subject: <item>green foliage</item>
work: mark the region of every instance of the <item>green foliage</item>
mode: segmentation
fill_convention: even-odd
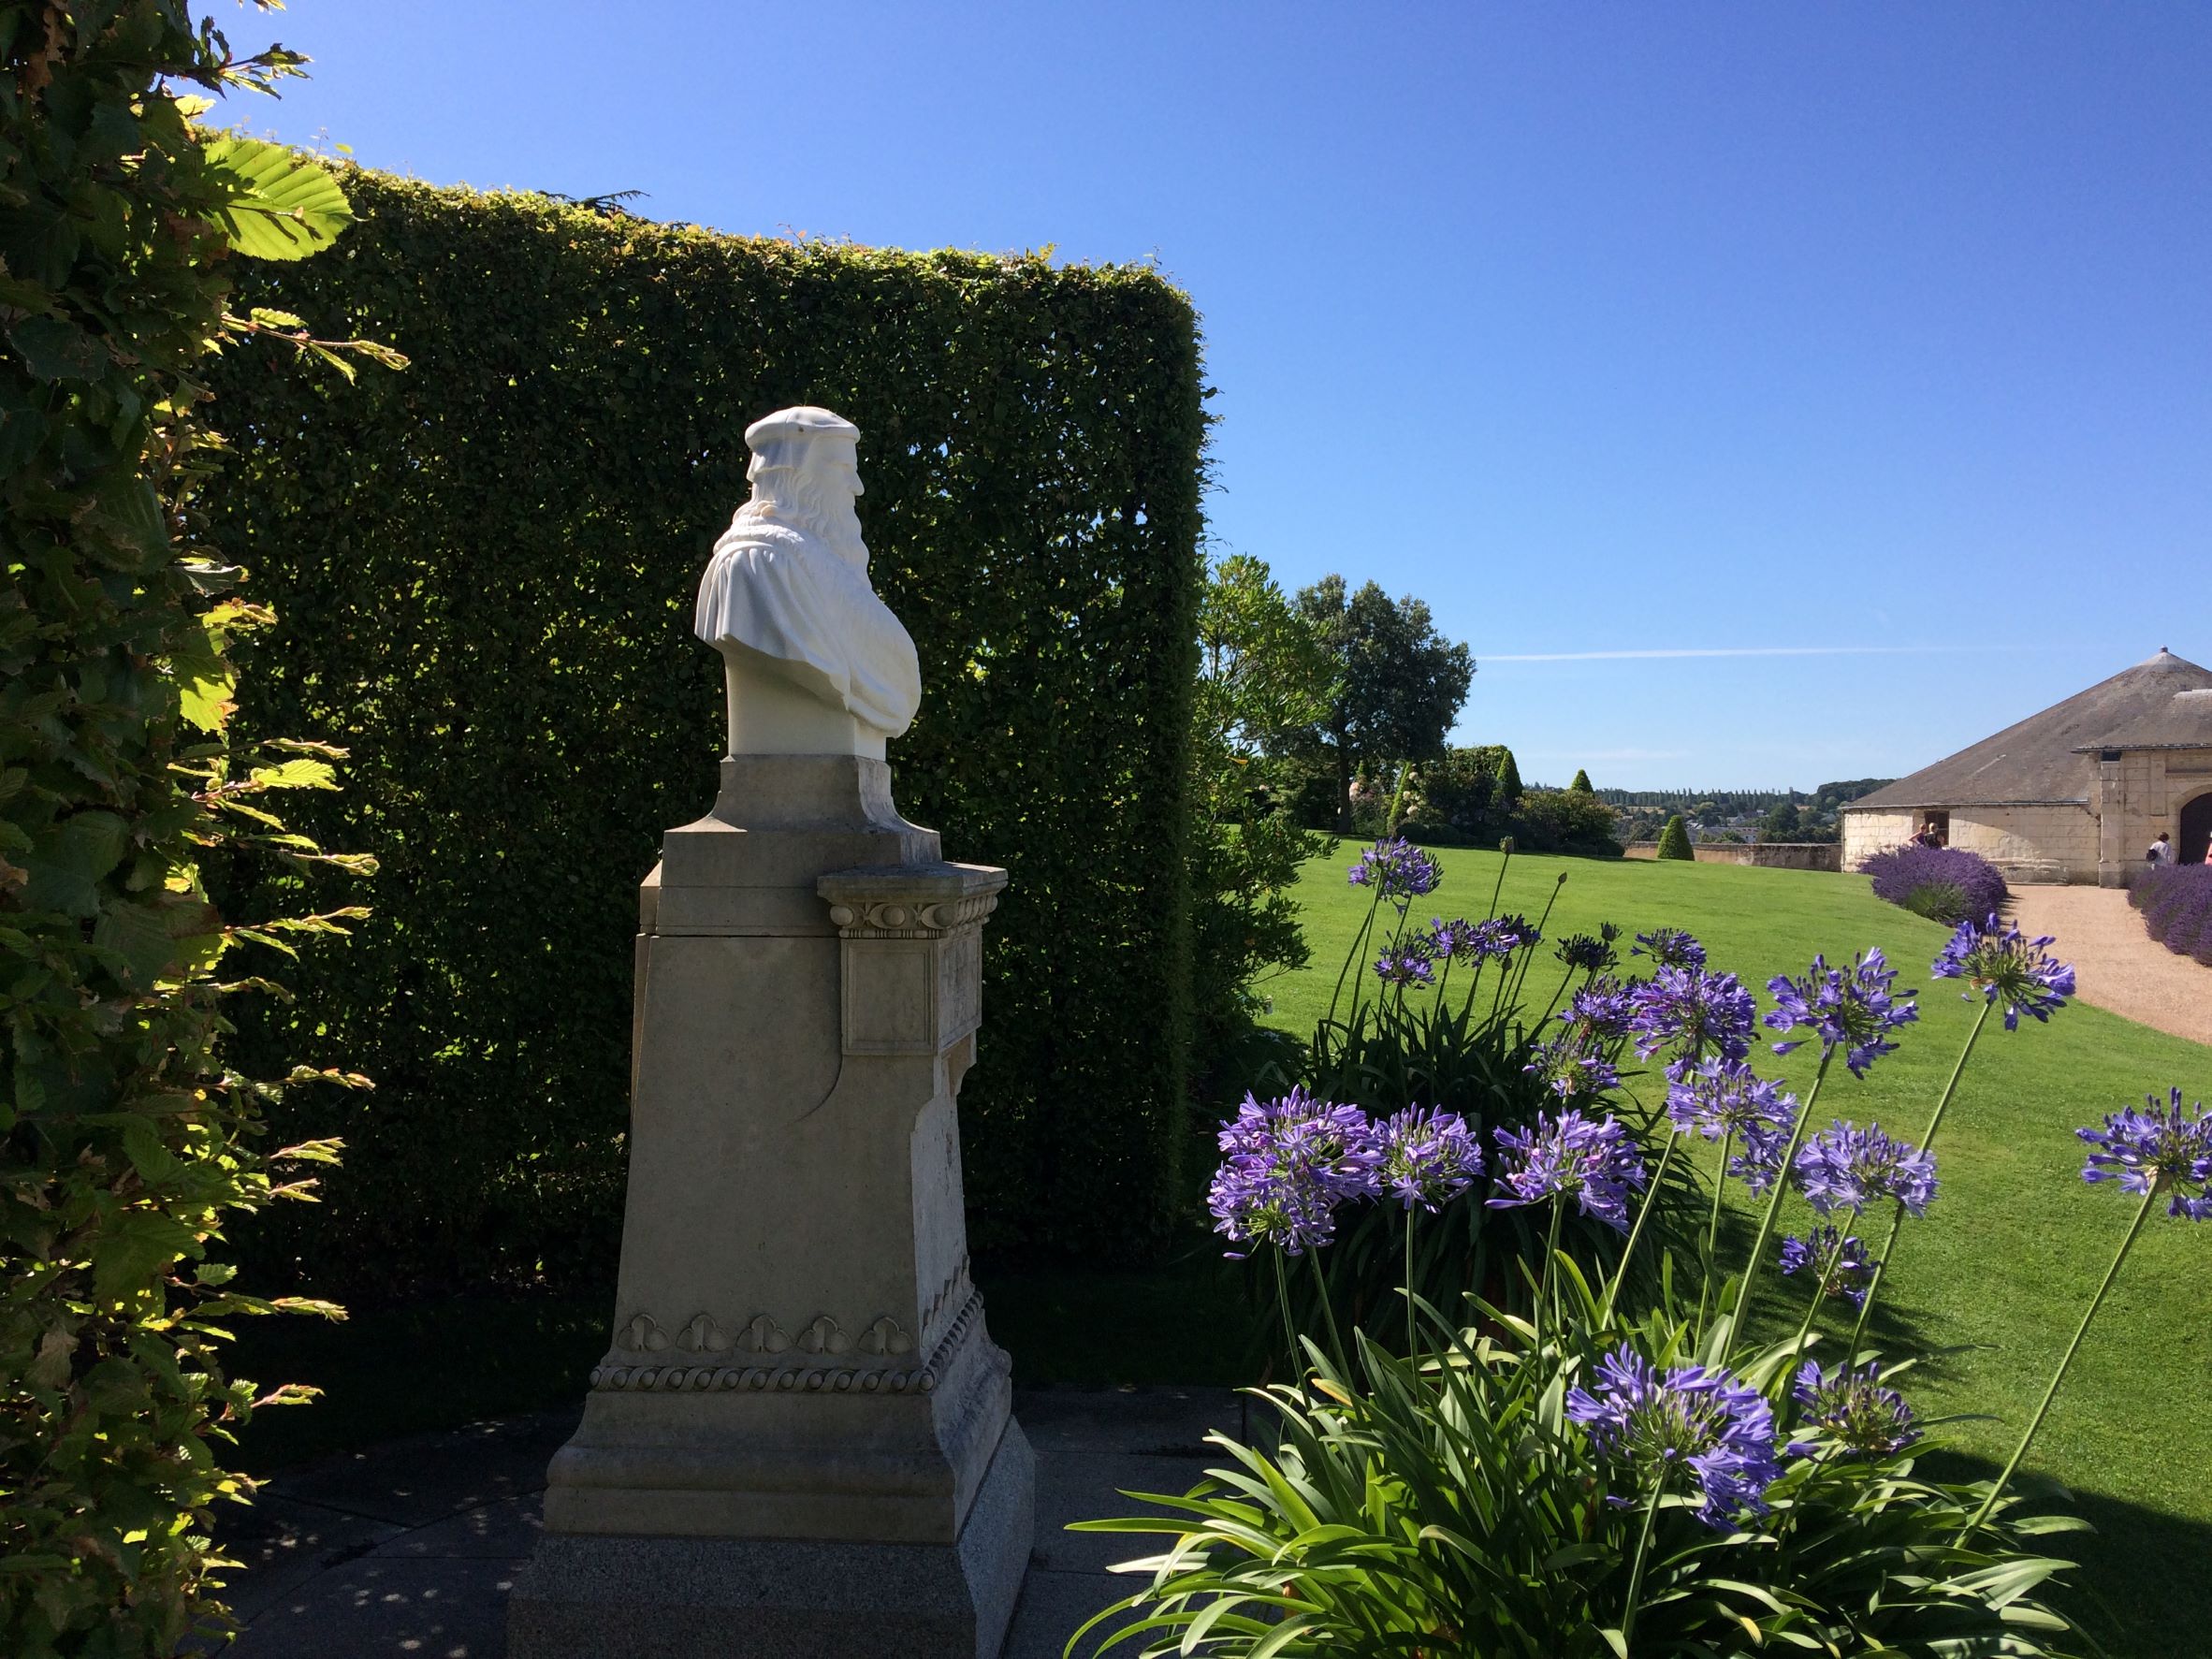
[[[1561,1259],[1561,1276],[1579,1306],[1557,1340],[1536,1341],[1529,1321],[1486,1307],[1479,1329],[1449,1333],[1413,1364],[1361,1335],[1351,1367],[1310,1343],[1311,1387],[1255,1390],[1277,1419],[1255,1445],[1212,1434],[1222,1458],[1187,1494],[1134,1494],[1171,1515],[1076,1523],[1076,1530],[1163,1537],[1146,1585],[1070,1639],[1068,1653],[1107,1652],[1084,1637],[1113,1619],[1120,1651],[1146,1656],[1330,1655],[1330,1659],[1446,1652],[1526,1659],[1620,1659],[1621,1654],[1711,1655],[1766,1652],[2054,1656],[2073,1626],[2038,1599],[2038,1588],[2071,1564],[2034,1552],[2029,1541],[2080,1525],[2008,1507],[1979,1532],[1962,1538],[1984,1489],[1936,1484],[1915,1474],[1910,1456],[1796,1458],[1768,1493],[1775,1513],[1733,1536],[1703,1525],[1680,1492],[1659,1501],[1647,1550],[1637,1552],[1645,1506],[1611,1503],[1564,1402],[1568,1388],[1588,1385],[1609,1335],[1599,1301]],[[1633,1335],[1659,1367],[1697,1361],[1683,1322],[1657,1312]],[[1791,1345],[1778,1345],[1740,1368],[1746,1382],[1772,1389],[1782,1381]]]
[[[1249,1025],[1256,982],[1270,970],[1302,967],[1310,957],[1291,894],[1302,861],[1326,851],[1325,839],[1300,828],[1294,811],[1298,782],[1288,761],[1269,751],[1268,738],[1323,718],[1333,690],[1332,666],[1318,630],[1290,604],[1262,560],[1234,554],[1213,566],[1198,607],[1199,671],[1192,715],[1191,940],[1198,1053],[1213,1064]]]
[[[1334,779],[1332,826],[1347,833],[1352,829],[1352,780],[1362,768],[1394,775],[1398,764],[1437,757],[1472,684],[1474,663],[1466,645],[1448,641],[1436,631],[1426,603],[1411,596],[1394,601],[1374,581],[1349,592],[1342,575],[1331,575],[1297,594],[1298,609],[1322,632],[1336,670],[1337,690],[1327,712],[1295,740],[1295,748],[1322,755]]]
[[[1568,787],[1570,792],[1587,794],[1593,793],[1593,786],[1586,769],[1579,768]]]
[[[1669,818],[1659,838],[1656,856],[1664,860],[1694,860],[1694,852],[1683,817],[1678,813]]]
[[[1530,851],[1555,851],[1599,857],[1620,857],[1622,847],[1615,835],[1616,810],[1588,790],[1535,790],[1524,793],[1512,821],[1516,842]]]
[[[1419,827],[1441,826],[1451,831],[1458,844],[1489,844],[1510,829],[1513,810],[1523,793],[1511,750],[1501,745],[1447,749],[1441,756],[1420,764],[1416,770],[1409,816]]]
[[[1759,826],[1759,838],[1764,841],[1790,841],[1798,838],[1803,829],[1799,808],[1793,799],[1776,803],[1763,817]]]
[[[370,863],[323,853],[271,812],[273,791],[333,789],[330,748],[227,735],[237,682],[226,650],[271,617],[227,593],[240,574],[211,558],[192,495],[220,441],[198,424],[203,357],[257,327],[226,311],[233,252],[313,251],[343,227],[343,197],[310,158],[196,126],[209,100],[176,96],[172,84],[263,88],[300,61],[278,48],[244,60],[178,5],[127,0],[98,8],[13,7],[0,14],[0,309],[10,351],[0,363],[0,538],[8,574],[0,614],[0,1647],[15,1659],[61,1654],[168,1655],[193,1629],[220,1623],[211,1506],[251,1490],[218,1449],[255,1406],[301,1397],[225,1375],[218,1346],[239,1316],[329,1305],[246,1295],[213,1249],[235,1216],[313,1188],[303,1168],[335,1161],[335,1141],[259,1151],[263,1112],[292,1083],[365,1079],[278,1063],[284,1084],[255,1083],[227,1068],[219,1051],[233,996],[276,987],[233,957],[346,931],[357,907],[298,915],[302,871]],[[201,864],[218,851],[277,865],[275,919],[240,924],[209,901]]]
[[[373,1116],[308,1101],[284,1119],[294,1134],[346,1134],[350,1154],[324,1205],[258,1223],[250,1248],[370,1292],[531,1279],[583,1287],[614,1259],[622,1201],[635,895],[664,831],[707,809],[725,737],[720,663],[691,633],[698,573],[747,489],[745,425],[780,405],[821,403],[859,424],[871,579],[917,642],[924,693],[916,724],[890,751],[902,809],[941,831],[949,856],[1007,866],[1012,882],[985,933],[984,1033],[962,1092],[967,1187],[977,1247],[1037,1245],[1141,1254],[1170,1224],[1184,1120],[1189,1016],[1189,717],[1196,665],[1202,383],[1191,305],[1151,269],[744,239],[356,171],[342,175],[359,220],[334,255],[259,272],[255,302],[394,341],[416,366],[340,397],[228,360],[219,386],[239,455],[215,496],[223,533],[287,592],[288,649],[241,688],[242,717],[255,730],[327,729],[350,747],[357,787],[320,805],[315,829],[384,856],[378,916],[251,1033],[255,1054],[280,1053],[319,1028],[380,1079]]]
[[[1965,890],[1957,882],[1942,880],[1921,882],[1909,889],[1901,902],[1904,908],[1918,915],[1954,926],[1968,917],[1972,907]]]

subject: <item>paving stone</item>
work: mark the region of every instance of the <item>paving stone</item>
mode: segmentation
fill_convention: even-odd
[[[1016,1390],[1014,1414],[1041,1456],[1061,1451],[1109,1452],[1203,1459],[1219,1455],[1203,1442],[1208,1432],[1243,1433],[1246,1397],[1226,1388],[1153,1388],[1085,1389],[1039,1387]]]
[[[470,1558],[524,1559],[532,1553],[542,1531],[542,1495],[534,1493],[501,1500],[393,1536],[371,1552],[381,1559]]]
[[[307,1466],[269,1483],[277,1495],[413,1527],[499,1500],[541,1492],[551,1456],[575,1430],[581,1408],[533,1414],[404,1439]]]
[[[1037,1496],[1037,1534],[1031,1560],[1034,1567],[1055,1571],[1106,1572],[1112,1564],[1159,1551],[1168,1540],[1149,1535],[1073,1533],[1064,1530],[1070,1521],[1118,1518],[1161,1511],[1119,1495],[1126,1490],[1175,1495],[1186,1492],[1201,1477],[1204,1463],[1189,1459],[1100,1453],[1061,1452],[1040,1460]]]
[[[324,1574],[267,1606],[224,1654],[223,1659],[503,1659],[506,1598],[519,1562],[449,1557],[415,1561],[367,1558]]]
[[[1028,1574],[1000,1659],[1062,1659],[1069,1638],[1099,1610],[1131,1593],[1142,1580],[1100,1574],[1034,1569]],[[1093,1653],[1116,1630],[1131,1621],[1125,1614],[1092,1631],[1077,1652],[1084,1657]],[[1112,1650],[1115,1655],[1133,1651],[1128,1646]]]
[[[277,1598],[291,1592],[325,1571],[357,1558],[403,1533],[392,1523],[265,1493],[250,1506],[227,1506],[218,1511],[218,1535],[225,1552],[240,1564],[224,1591],[224,1598],[240,1623],[249,1621]]]

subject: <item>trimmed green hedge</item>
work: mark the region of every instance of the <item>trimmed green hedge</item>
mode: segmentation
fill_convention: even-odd
[[[963,1098],[968,1190],[976,1245],[1141,1253],[1167,1232],[1176,1201],[1189,1013],[1186,844],[1203,417],[1200,343],[1189,300],[1149,269],[749,240],[354,171],[345,182],[361,221],[333,255],[263,278],[244,297],[398,345],[414,371],[335,397],[237,357],[217,377],[218,409],[240,455],[213,496],[216,537],[282,609],[284,628],[252,661],[241,715],[252,731],[317,730],[352,749],[348,790],[303,828],[383,859],[374,913],[351,950],[303,968],[297,1003],[240,1035],[247,1052],[339,1051],[379,1083],[367,1104],[303,1104],[284,1134],[343,1133],[350,1150],[320,1209],[259,1224],[245,1247],[357,1296],[491,1278],[578,1281],[611,1269],[621,1203],[635,894],[664,828],[697,818],[711,801],[724,731],[720,660],[690,632],[697,575],[747,488],[745,425],[779,405],[821,403],[859,424],[874,582],[917,641],[925,691],[917,723],[891,750],[902,809],[942,831],[947,856],[1007,866],[1012,884],[987,930],[984,1032]]]

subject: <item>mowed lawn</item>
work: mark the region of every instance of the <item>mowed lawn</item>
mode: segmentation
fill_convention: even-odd
[[[2131,1220],[2135,1200],[2083,1182],[2076,1128],[2177,1084],[2190,1100],[2212,1095],[2212,1050],[2075,1003],[2045,1026],[1986,1026],[1935,1147],[1942,1190],[1927,1220],[1908,1225],[1892,1269],[1893,1346],[1926,1356],[1908,1390],[1924,1415],[1962,1414],[1939,1437],[1975,1462],[1936,1466],[1960,1477],[1986,1474],[2009,1452]],[[2085,1568],[2067,1604],[2113,1654],[2146,1659],[2212,1654],[2212,1227],[2160,1216],[2133,1251],[2029,1460],[2028,1474],[2064,1485],[2099,1535],[2054,1540]],[[1866,878],[1723,866],[1516,856],[1506,867],[1500,909],[1536,917],[1558,891],[1530,992],[1539,1011],[1560,981],[1548,940],[1611,920],[1629,937],[1661,924],[1689,929],[1770,1009],[1767,979],[1803,970],[1815,951],[1837,962],[1878,945],[1920,996],[1921,1019],[1862,1082],[1836,1064],[1815,1108],[1820,1118],[1870,1119],[1915,1140],[1967,1034],[1972,1012],[1955,983],[1927,974],[1947,930],[1872,897]],[[1358,845],[1346,842],[1338,857],[1308,866],[1301,889],[1314,964],[1270,982],[1271,1024],[1302,1038],[1321,1014],[1369,899],[1343,879]],[[1502,861],[1496,852],[1440,850],[1444,880],[1414,916],[1484,916]],[[1754,1062],[1803,1095],[1812,1081],[1816,1044],[1783,1058],[1762,1049]],[[1810,1217],[1793,1199],[1784,1226]]]

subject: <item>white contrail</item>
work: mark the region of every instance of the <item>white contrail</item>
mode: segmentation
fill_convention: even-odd
[[[1846,646],[1837,647],[1676,648],[1537,653],[1476,653],[1477,662],[1525,662],[1705,658],[1802,657],[1860,655],[1953,654],[1968,651],[2008,650],[2018,648],[2001,646]]]

